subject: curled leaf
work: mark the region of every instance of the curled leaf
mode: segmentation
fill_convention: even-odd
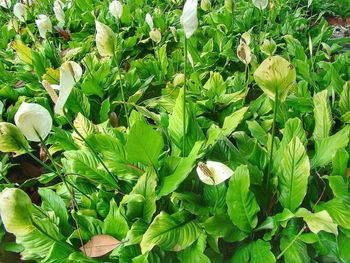
[[[100,257],[108,253],[120,245],[121,242],[113,237],[109,235],[105,235],[101,234],[102,235],[97,235],[92,237],[91,240],[79,249],[85,253],[87,257]]]

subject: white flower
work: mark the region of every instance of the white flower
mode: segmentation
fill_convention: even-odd
[[[16,3],[14,6],[13,10],[14,14],[21,22],[25,22],[27,19],[27,10],[25,5],[21,3]]]
[[[65,22],[65,14],[63,10],[64,5],[63,4],[60,0],[56,0],[54,3],[53,10],[55,14],[56,19],[58,20],[60,24],[64,24]]]
[[[41,15],[38,15],[39,19],[35,20],[37,27],[38,27],[39,33],[42,38],[46,38],[46,33],[48,32],[52,32],[52,24],[50,20],[46,15],[43,14],[39,14]]]
[[[234,174],[234,171],[224,164],[219,162],[211,161],[207,161],[206,163],[200,162],[199,162],[196,170],[200,180],[206,184],[211,185],[217,185],[223,182],[229,178]]]
[[[149,34],[151,39],[155,42],[158,43],[161,41],[161,32],[157,29],[152,29]]]
[[[147,12],[145,19],[146,22],[152,31],[153,27],[154,29],[154,25],[152,16],[148,13]]]
[[[64,106],[74,86],[80,79],[82,75],[82,69],[78,63],[71,61],[67,61],[62,64],[60,68],[60,76],[59,95],[55,107],[55,113],[62,115],[64,114],[63,109]]]
[[[254,6],[260,9],[260,10],[264,10],[267,6],[268,4],[268,0],[253,0],[253,2]]]
[[[117,0],[113,0],[110,4],[109,7],[109,11],[116,19],[120,19],[123,13],[123,7],[121,3]]]
[[[116,39],[114,33],[111,28],[110,28],[106,25],[96,20],[95,22],[96,26],[96,44],[98,51],[99,54],[104,57],[105,56],[114,56],[114,52]]]
[[[198,25],[197,10],[197,0],[187,0],[185,4],[183,9],[183,13],[181,17],[181,22],[184,28],[186,38],[190,38],[197,29]]]
[[[40,142],[40,139],[44,140],[50,132],[52,127],[52,119],[50,114],[47,109],[40,105],[35,103],[29,103],[23,102],[16,113],[14,119],[17,126],[29,141]]]
[[[10,9],[11,7],[11,0],[0,0],[0,6],[5,7],[3,8]]]

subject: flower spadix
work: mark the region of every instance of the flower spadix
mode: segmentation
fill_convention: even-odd
[[[277,94],[279,101],[284,101],[290,88],[295,85],[296,79],[296,71],[293,65],[287,60],[280,56],[272,56],[264,60],[261,64],[256,70],[254,74],[254,78],[259,87],[273,100],[275,100]]]
[[[29,141],[40,142],[41,138],[43,140],[47,137],[51,130],[52,126],[52,119],[50,114],[47,109],[40,105],[35,103],[29,103],[23,102],[16,113],[14,119],[17,126]]]
[[[183,12],[181,18],[181,22],[183,26],[186,38],[190,38],[197,29],[198,28],[198,24],[197,11],[198,0],[187,0],[184,5]]]
[[[109,11],[113,17],[114,16],[116,19],[120,19],[123,13],[123,7],[119,0],[114,0],[110,3],[109,7]]]
[[[55,107],[55,113],[63,115],[64,114],[63,109],[66,102],[74,86],[80,79],[82,75],[82,69],[79,64],[73,61],[67,61],[62,64],[60,68],[60,76],[59,95]]]
[[[35,21],[39,31],[39,33],[42,38],[46,38],[47,31],[48,32],[52,32],[52,25],[51,21],[49,17],[43,14],[39,14],[41,15],[38,15],[38,19],[36,20]]]
[[[200,180],[206,184],[211,185],[217,185],[223,182],[229,178],[234,174],[234,171],[230,168],[224,164],[220,162],[211,161],[207,161],[206,163],[202,162],[199,162],[196,170]]]
[[[115,35],[111,28],[104,24],[96,20],[95,22],[96,28],[96,44],[98,51],[99,54],[104,57],[107,56],[114,56],[115,47],[116,39]]]
[[[254,6],[261,10],[263,10],[267,7],[268,3],[268,0],[253,0],[253,2]]]

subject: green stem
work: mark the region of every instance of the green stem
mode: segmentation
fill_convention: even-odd
[[[294,243],[300,236],[305,230],[306,228],[304,225],[303,227],[299,232],[294,238],[287,246],[276,258],[278,261],[285,253]]]
[[[270,176],[272,165],[272,161],[274,144],[275,130],[276,126],[276,122],[278,106],[278,92],[276,92],[274,104],[273,115],[272,133],[271,143],[270,148],[270,157],[268,166],[268,170],[266,180],[266,188],[267,190],[269,186]]]
[[[185,156],[185,148],[186,142],[185,144],[186,132],[186,101],[187,77],[187,54],[188,50],[187,43],[187,38],[185,35],[184,44],[184,87],[183,106],[183,140],[182,151],[182,155]]]
[[[84,142],[103,167],[110,176],[114,179],[116,183],[118,183],[118,179],[110,172],[108,168],[105,164],[101,158],[95,150],[90,144],[84,137],[76,128],[72,122],[71,122],[67,116],[65,109],[63,109],[64,116],[66,120],[68,123],[76,133]]]
[[[124,89],[122,83],[121,79],[121,75],[119,65],[117,65],[117,69],[118,73],[119,82],[122,98],[123,101],[126,102],[125,97]],[[130,127],[130,123],[128,114],[128,110],[126,104],[123,104],[124,112],[125,110],[125,115],[127,122],[127,126]]]

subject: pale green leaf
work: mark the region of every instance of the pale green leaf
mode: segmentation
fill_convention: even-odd
[[[235,170],[235,174],[230,179],[229,186],[226,197],[226,201],[228,208],[228,213],[231,220],[238,228],[245,232],[251,232],[256,226],[258,221],[257,214],[260,210],[260,209],[253,193],[249,191],[250,184],[250,180],[249,171],[247,166],[241,165]]]
[[[128,224],[124,216],[121,212],[122,209],[117,207],[117,205],[113,198],[110,202],[110,207],[109,212],[107,216],[104,220],[104,224],[102,230],[103,234],[111,235],[112,236],[119,240],[122,240],[126,235],[129,229]]]
[[[332,126],[333,122],[330,107],[328,101],[328,90],[324,90],[314,95],[314,110],[315,126],[313,134],[315,140],[325,138],[329,136]]]
[[[224,121],[222,129],[222,132],[223,136],[228,137],[233,132],[234,132],[237,127],[242,121],[244,118],[244,116],[248,109],[248,107],[244,107],[234,112],[230,115],[225,118]]]
[[[303,200],[306,194],[307,190],[308,179],[310,172],[310,164],[309,159],[306,153],[305,148],[298,137],[294,137],[291,141],[287,146],[284,153],[280,166],[279,174],[279,200],[283,207],[288,209],[293,212],[297,208],[299,207]]]
[[[154,246],[158,245],[161,249],[168,251],[180,251],[192,245],[197,239],[201,231],[196,221],[188,219],[185,210],[176,214],[172,215],[162,212],[157,216],[155,218],[144,235],[140,244],[141,248],[142,254],[144,254],[152,250]]]
[[[327,211],[332,218],[335,223],[346,229],[350,229],[350,206],[340,198],[335,198],[331,200],[318,206],[318,210],[327,210]]]
[[[211,262],[209,258],[204,254],[204,250],[206,249],[206,234],[202,233],[201,233],[198,238],[192,245],[185,249],[179,252],[177,255],[178,258],[181,263],[209,263]]]

